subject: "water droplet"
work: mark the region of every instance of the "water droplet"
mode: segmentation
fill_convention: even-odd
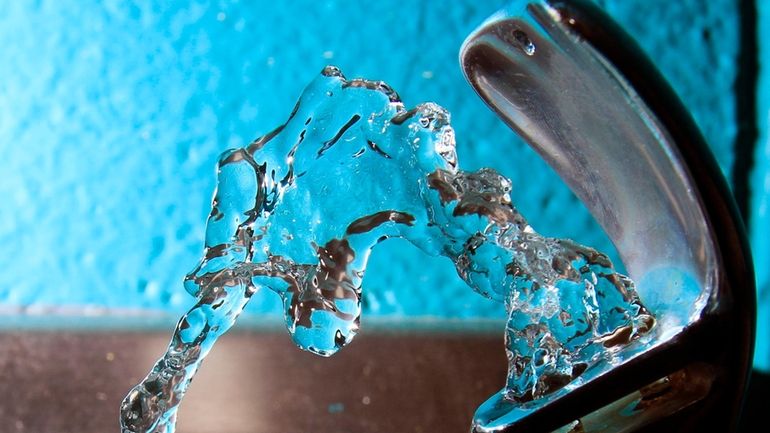
[[[334,414],[341,413],[343,412],[345,408],[343,403],[333,403],[328,406],[328,411],[330,414]]]
[[[534,44],[526,33],[519,29],[513,30],[513,38],[517,46],[526,54],[530,56],[534,55],[536,48]]]

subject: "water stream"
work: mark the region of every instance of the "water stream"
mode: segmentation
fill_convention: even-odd
[[[329,357],[353,340],[359,329],[363,277],[372,248],[390,238],[404,238],[428,254],[453,260],[459,276],[475,291],[504,305],[509,314],[504,338],[509,361],[505,397],[514,402],[530,402],[565,386],[590,367],[649,331],[656,321],[639,299],[632,281],[616,272],[606,255],[568,240],[544,237],[536,233],[510,201],[511,182],[490,168],[468,173],[459,167],[449,112],[431,102],[406,110],[396,92],[381,82],[345,78],[337,68],[327,67],[306,89],[285,124],[246,147],[225,152],[219,160],[217,189],[207,224],[204,256],[183,284],[197,302],[179,321],[167,350],[142,382],[130,391],[121,405],[121,432],[173,433],[177,409],[197,369],[219,336],[231,328],[251,297],[264,287],[278,294],[283,302],[287,329],[298,348]],[[414,287],[442,297],[441,287]]]

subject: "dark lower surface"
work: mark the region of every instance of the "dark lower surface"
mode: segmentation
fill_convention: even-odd
[[[234,332],[223,337],[201,368],[179,412],[178,433],[253,433],[464,432],[468,431],[475,407],[504,385],[506,365],[502,337],[497,335],[361,334],[354,343],[332,358],[322,358],[296,349],[284,333]],[[128,390],[144,376],[164,349],[169,337],[168,333],[55,333],[45,332],[9,333],[0,334],[0,432],[67,433],[102,433],[118,431],[118,405]]]
[[[197,376],[179,412],[179,433],[274,433],[467,432],[475,407],[503,386],[506,366],[502,338],[496,335],[384,334],[364,334],[333,358],[322,358],[297,350],[283,333],[257,332],[235,332],[225,336],[217,345]],[[118,431],[118,406],[128,389],[142,378],[165,348],[168,333],[97,333],[5,332],[0,335],[0,432],[63,433],[105,433]],[[757,424],[766,418],[770,400],[770,378],[767,374],[755,373],[750,384],[741,432],[756,431]]]
[[[762,431],[767,429],[767,422],[770,415],[770,374],[755,370],[752,374],[746,395],[746,401],[743,410],[739,431],[743,433]],[[758,427],[763,425],[766,427]]]

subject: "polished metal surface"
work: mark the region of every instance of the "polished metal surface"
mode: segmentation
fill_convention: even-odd
[[[614,242],[631,277],[637,281],[640,295],[655,312],[679,303],[688,307],[668,322],[674,326],[682,326],[698,315],[715,283],[713,274],[718,257],[699,196],[668,132],[618,71],[586,41],[569,30],[558,10],[545,1],[520,1],[493,17],[468,38],[461,54],[463,69],[470,83],[484,100],[553,167],[584,203]],[[664,290],[660,288],[661,279],[650,275],[674,272],[699,286],[692,288],[672,285]]]
[[[675,431],[732,430],[736,427],[751,360],[756,303],[751,260],[742,223],[727,185],[693,120],[657,70],[625,32],[589,0],[519,0],[491,17],[467,38],[461,52],[461,65],[468,81],[494,112],[541,154],[583,202],[612,239],[643,300],[658,320],[654,338],[636,341],[611,356],[611,362],[587,372],[564,388],[525,405],[514,403],[501,394],[486,401],[474,417],[474,432],[487,432],[586,431],[584,421],[600,412],[611,417],[612,404],[658,380],[669,380],[687,369],[697,369],[692,381],[710,384],[707,391],[666,413],[653,414],[650,408],[625,414],[627,431],[649,428]]]
[[[297,349],[284,332],[235,332],[224,336],[204,364],[180,409],[178,433],[275,433],[466,432],[475,407],[504,383],[506,362],[501,337],[496,334],[364,333],[348,348],[332,358],[321,358]],[[143,376],[168,342],[168,333],[6,332],[0,335],[0,430],[4,433],[101,433],[118,431],[118,406],[127,390]]]

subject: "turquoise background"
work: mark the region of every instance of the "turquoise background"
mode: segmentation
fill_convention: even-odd
[[[305,85],[327,64],[339,65],[347,76],[386,80],[399,92],[407,105],[433,100],[452,111],[461,163],[470,169],[491,165],[513,180],[513,200],[540,233],[569,238],[612,252],[612,247],[580,203],[540,159],[492,115],[464,81],[456,59],[464,36],[505,2],[488,0],[429,2],[413,0],[371,2],[297,1],[94,2],[72,0],[0,1],[0,219],[0,313],[15,316],[179,314],[192,303],[180,282],[201,255],[205,220],[214,186],[216,156],[227,148],[242,146],[284,121]],[[734,151],[740,125],[736,91],[741,51],[740,12],[737,1],[604,0],[598,2],[636,38],[676,89],[698,122],[728,179],[750,178],[749,221],[762,306],[758,363],[769,369],[770,249],[768,245],[770,174],[767,132],[768,98],[758,98],[760,138],[754,148],[754,171],[733,173],[747,154]],[[425,257],[405,242],[391,241],[376,250],[365,283],[366,317],[500,318],[503,308],[472,293],[458,280],[449,261]],[[247,311],[253,316],[278,314],[279,299],[266,292],[254,297]],[[759,34],[770,37],[770,6],[759,1]],[[759,96],[770,95],[770,83],[760,67]],[[770,51],[760,43],[759,60],[770,61]]]

